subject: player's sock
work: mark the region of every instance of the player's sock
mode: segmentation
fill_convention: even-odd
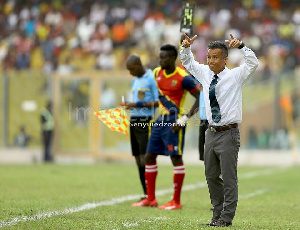
[[[147,195],[148,195],[147,199],[151,201],[155,199],[155,186],[157,173],[158,173],[157,165],[156,163],[154,164],[146,164],[145,169],[145,176],[147,188]]]
[[[147,192],[145,180],[145,166],[140,166],[139,169],[139,174],[141,183],[143,188],[144,194],[147,194]]]
[[[175,203],[180,204],[180,199],[181,191],[183,183],[183,182],[185,175],[185,168],[184,164],[179,165],[175,166],[174,167],[174,190],[173,201],[174,199]]]

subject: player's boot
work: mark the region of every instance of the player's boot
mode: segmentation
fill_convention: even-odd
[[[151,201],[148,200],[148,199],[144,199],[136,203],[131,204],[132,207],[157,207],[158,205],[157,201],[155,200],[157,199],[155,199]]]
[[[174,202],[176,201],[172,200],[165,205],[163,205],[158,207],[159,209],[172,210],[181,209],[182,205],[180,203],[178,204]]]

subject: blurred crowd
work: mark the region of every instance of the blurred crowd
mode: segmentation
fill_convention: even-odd
[[[40,66],[44,71],[49,72],[56,70],[66,72],[82,68],[88,58],[90,67],[98,69],[117,69],[124,68],[124,61],[131,50],[140,51],[141,55],[150,68],[156,67],[159,47],[163,44],[169,43],[177,45],[180,39],[179,31],[182,1],[176,0],[169,1],[165,0],[71,0],[67,1],[59,0],[3,0],[0,4],[0,62],[2,67],[6,68],[25,69]],[[224,40],[229,38],[229,33],[242,40],[255,51],[260,60],[259,72],[261,73],[258,80],[264,80],[281,71],[300,70],[300,12],[299,1],[292,0],[197,0],[194,18],[194,33],[199,35],[193,47],[197,59],[201,62],[206,62],[206,48],[209,41],[216,40]],[[241,60],[239,51],[232,50],[230,60],[232,65],[238,65]],[[74,64],[74,58],[83,60]]]

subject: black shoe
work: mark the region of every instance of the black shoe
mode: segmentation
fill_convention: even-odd
[[[211,222],[205,225],[210,226],[217,226],[214,224],[218,221],[216,220],[211,220]]]
[[[232,222],[228,222],[221,220],[219,220],[215,222],[208,226],[224,227],[227,227],[232,225]]]

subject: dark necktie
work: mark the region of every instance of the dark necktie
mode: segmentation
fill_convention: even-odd
[[[215,88],[217,83],[218,76],[216,75],[214,75],[214,77],[212,81],[211,82],[209,89],[209,96],[210,104],[211,108],[212,118],[215,123],[217,123],[221,120],[221,116],[220,109],[216,96],[215,92]]]

